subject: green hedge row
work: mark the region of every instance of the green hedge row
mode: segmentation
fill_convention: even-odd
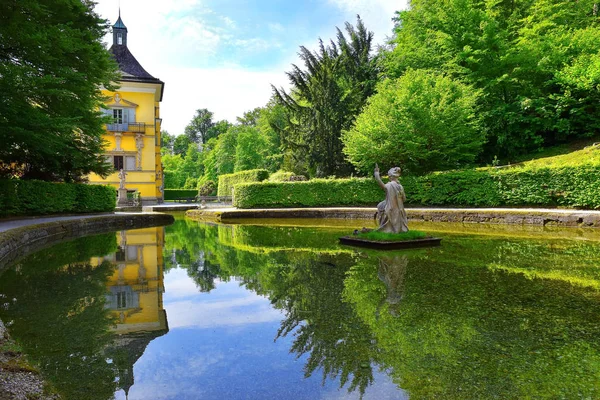
[[[198,190],[194,189],[165,189],[164,192],[164,199],[165,201],[178,199],[181,198],[192,198],[197,196],[198,194]]]
[[[290,182],[269,182],[238,184],[235,188],[234,206],[241,208],[298,207],[337,206],[366,206],[373,205],[382,200],[384,194],[373,179],[360,178],[352,179],[316,179],[308,181]]]
[[[76,213],[107,212],[115,210],[116,200],[116,191],[112,186],[65,183],[58,183],[30,180],[18,180],[0,180],[0,216],[38,215],[62,213]]]
[[[593,209],[600,209],[600,166],[580,166],[549,169],[470,170],[431,174],[419,177],[402,177],[401,182],[405,189],[408,205],[417,206],[444,206],[487,207],[506,206],[571,207]],[[351,206],[374,206],[384,198],[384,194],[371,177],[362,179],[314,180],[305,182],[257,183],[237,185],[234,206],[241,208],[282,207]]]
[[[262,169],[253,169],[255,170],[250,170],[238,172],[237,173],[220,175],[218,183],[218,196],[231,196],[233,187],[238,184],[242,183],[255,182],[261,182],[265,180],[269,177],[269,171]]]

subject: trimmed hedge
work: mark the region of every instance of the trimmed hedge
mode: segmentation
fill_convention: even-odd
[[[198,190],[194,189],[165,189],[164,192],[164,199],[165,201],[178,199],[181,198],[192,198],[197,196],[198,194]]]
[[[375,205],[384,198],[384,194],[382,190],[373,179],[360,178],[352,179],[316,179],[308,181],[288,182],[268,182],[239,184],[235,186],[235,193],[234,206],[241,208],[300,207],[341,206],[366,206]]]
[[[487,207],[507,206],[568,207],[600,209],[600,166],[579,166],[548,169],[471,170],[436,173],[418,177],[402,177],[401,181],[407,195],[407,204],[415,206],[442,206]],[[314,180],[305,182],[257,183],[236,185],[235,207],[245,208],[343,206],[373,206],[384,199],[384,194],[372,177],[360,179]]]
[[[105,212],[114,211],[116,204],[116,191],[112,186],[65,183],[58,183],[30,180],[18,180],[0,180],[0,216],[39,215],[62,213],[76,213]]]
[[[233,187],[238,184],[242,183],[255,182],[261,182],[265,180],[269,177],[269,171],[262,169],[255,169],[253,170],[249,170],[238,172],[237,173],[220,175],[218,182],[218,196],[231,196]]]

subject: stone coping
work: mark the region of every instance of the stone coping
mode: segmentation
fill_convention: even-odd
[[[483,208],[479,209],[467,208],[405,208],[410,221],[437,222],[508,224],[569,227],[587,227],[600,228],[600,211],[588,210],[557,209],[511,208]],[[260,218],[322,218],[345,219],[373,219],[377,208],[355,207],[306,208],[264,209],[238,209],[230,207],[187,211],[186,216],[193,219],[213,221],[231,221],[239,219]]]
[[[168,214],[158,213],[117,213],[113,214],[82,216],[47,217],[38,219],[26,219],[1,223],[0,236],[0,273],[9,264],[30,253],[63,241],[78,237],[113,231],[168,225],[174,222],[174,217]]]

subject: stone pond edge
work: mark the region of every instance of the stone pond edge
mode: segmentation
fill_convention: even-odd
[[[490,224],[531,225],[561,227],[600,228],[600,211],[587,210],[547,209],[448,209],[405,208],[410,221],[425,222],[483,223]],[[185,215],[189,218],[197,220],[220,221],[224,222],[230,220],[260,218],[322,218],[345,219],[373,219],[376,208],[340,207],[338,208],[300,208],[278,209],[220,209],[188,210]]]

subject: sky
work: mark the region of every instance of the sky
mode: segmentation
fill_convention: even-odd
[[[357,14],[361,16],[367,28],[374,33],[374,42],[381,45],[391,36],[395,11],[406,9],[408,0],[144,0],[97,0],[96,11],[112,24],[117,20],[120,6],[122,20],[128,29],[128,47],[139,62],[151,75],[165,82],[164,96],[161,105],[162,129],[174,135],[182,134],[198,108],[206,108],[214,113],[214,121],[225,119],[233,122],[246,111],[266,105],[273,91],[271,85],[288,89],[289,85],[285,72],[295,63],[301,67],[297,54],[301,45],[313,50],[317,49],[319,37],[326,41],[335,38],[336,26],[343,30],[345,22],[355,23]],[[109,48],[112,43],[112,35],[107,35],[104,40]]]

